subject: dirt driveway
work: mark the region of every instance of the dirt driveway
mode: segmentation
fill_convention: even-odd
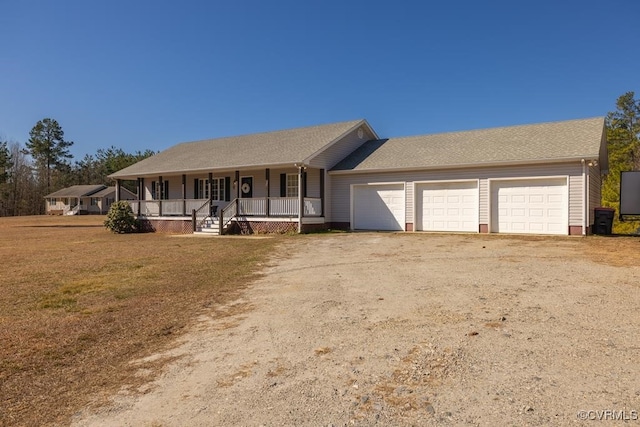
[[[595,425],[593,419],[637,419],[640,408],[640,312],[640,267],[601,263],[588,254],[598,244],[583,238],[508,238],[493,236],[355,233],[304,236],[286,241],[261,278],[235,304],[201,315],[196,326],[172,351],[156,357],[174,357],[164,375],[142,390],[123,390],[108,407],[76,415],[75,425],[163,426],[396,425]],[[639,249],[638,239],[626,244]]]

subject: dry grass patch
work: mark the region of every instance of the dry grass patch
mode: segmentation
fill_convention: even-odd
[[[627,267],[640,266],[640,236],[590,236],[587,240],[586,244],[584,248],[592,260],[596,262],[621,267]]]
[[[124,384],[141,384],[149,379],[135,374],[139,367],[129,363],[168,346],[201,311],[234,300],[246,284],[255,277],[257,270],[279,239],[176,239],[160,234],[115,235],[102,228],[102,216],[0,218],[0,256],[3,266],[0,284],[0,425],[51,425],[65,423],[75,411],[102,396],[107,396]],[[163,364],[157,361],[147,366],[154,370]]]

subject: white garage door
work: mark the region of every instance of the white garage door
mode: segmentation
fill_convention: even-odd
[[[491,181],[492,213],[491,231],[508,233],[545,234],[568,234],[568,203],[567,180],[563,178],[540,179],[505,181]]]
[[[404,230],[405,226],[405,197],[404,184],[376,184],[374,185],[357,185],[353,186],[353,229],[368,230]]]
[[[426,183],[419,183],[415,185],[416,230],[425,231],[449,231],[478,232],[478,185],[476,180],[466,182]]]

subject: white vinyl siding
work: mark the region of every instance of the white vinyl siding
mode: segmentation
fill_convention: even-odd
[[[314,198],[320,198],[320,170],[313,168],[307,168],[306,173],[307,171],[307,197]]]
[[[332,221],[331,217],[332,211],[331,204],[333,199],[332,196],[332,178],[325,169],[325,191],[326,197],[324,203],[324,209],[325,209],[324,213],[325,221],[328,222]]]
[[[583,187],[582,166],[580,162],[572,163],[555,163],[540,165],[513,166],[457,169],[429,171],[407,171],[341,174],[337,173],[330,173],[331,189],[330,213],[332,222],[350,222],[350,185],[380,182],[402,182],[409,183],[423,181],[456,180],[479,179],[479,224],[489,224],[489,196],[488,179],[493,178],[510,178],[556,176],[569,176],[569,226],[581,226],[583,218],[583,207],[582,203],[584,191]],[[405,215],[407,220],[411,220],[414,216],[413,201],[413,185],[405,185],[406,210]]]
[[[362,125],[355,129],[319,154],[310,161],[310,166],[321,169],[322,168],[329,170],[367,141],[376,138],[367,128],[367,126]],[[363,135],[361,139],[358,135],[358,129],[363,129]]]

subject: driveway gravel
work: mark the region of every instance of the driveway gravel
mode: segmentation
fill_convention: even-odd
[[[74,426],[241,426],[458,425],[593,425],[594,419],[612,417],[637,420],[640,409],[640,317],[639,266],[606,264],[590,254],[594,238],[516,237],[406,233],[338,233],[294,237],[284,240],[259,279],[235,303],[203,312],[189,333],[182,337],[173,349],[152,358],[172,358],[163,374],[139,390],[124,387],[106,406],[86,409],[74,418]],[[140,364],[140,375],[146,375],[144,360],[131,362]]]

